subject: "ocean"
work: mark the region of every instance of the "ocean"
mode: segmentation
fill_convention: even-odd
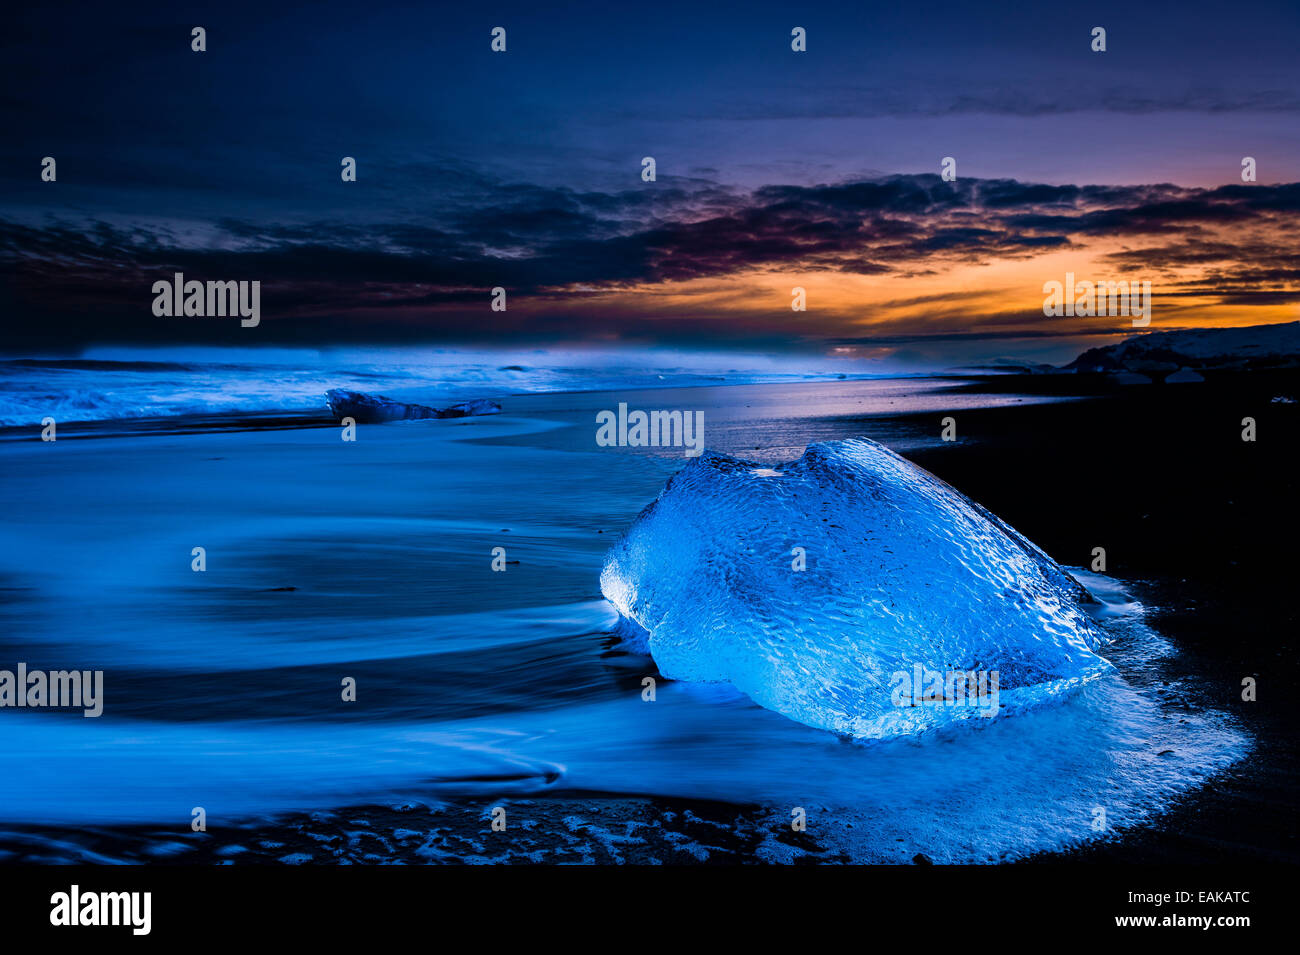
[[[1067,849],[1147,823],[1249,753],[1251,737],[1224,710],[1181,711],[1148,689],[1157,662],[1177,652],[1122,581],[1069,566],[1100,601],[1094,611],[1116,671],[1057,704],[1011,718],[895,741],[859,741],[803,725],[758,705],[727,685],[667,681],[601,594],[598,576],[610,546],[686,461],[682,448],[599,447],[595,416],[619,406],[703,412],[706,446],[762,464],[792,460],[810,443],[865,435],[903,454],[940,446],[944,414],[1073,400],[1066,397],[964,390],[962,377],[870,378],[837,370],[681,361],[650,369],[628,357],[382,354],[169,355],[116,353],[83,358],[0,362],[0,485],[7,514],[0,528],[0,668],[103,670],[104,715],[91,719],[74,710],[0,709],[0,846],[43,860],[125,861],[152,853],[179,857],[221,832],[273,832],[287,814],[336,813],[354,807],[430,807],[447,819],[462,809],[478,841],[441,861],[480,859],[493,836],[483,808],[580,796],[598,819],[602,799],[707,800],[742,808],[761,830],[753,858],[787,862],[796,851],[778,836],[799,808],[816,824],[819,842],[850,862],[994,862]],[[433,404],[484,396],[502,404],[500,415],[359,425],[351,442],[323,406],[329,386]],[[145,827],[89,854],[85,834]],[[688,839],[671,852],[707,857],[709,839]],[[607,846],[641,838],[630,826],[601,836]],[[41,441],[43,417],[56,419],[57,440]],[[334,859],[326,838],[310,861]],[[642,698],[647,676],[658,682],[653,702]],[[207,831],[191,827],[201,807]]]

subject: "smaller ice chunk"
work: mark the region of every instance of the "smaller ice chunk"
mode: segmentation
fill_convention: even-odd
[[[341,389],[332,389],[326,392],[326,400],[332,414],[340,418],[350,416],[360,423],[373,423],[402,420],[415,420],[453,418],[500,413],[502,409],[497,402],[487,399],[473,399],[441,409],[415,404],[400,402],[383,396]]]
[[[768,467],[707,451],[680,470],[608,554],[601,576],[602,592],[620,613],[646,632],[650,651],[664,677],[732,684],[761,705],[807,724],[863,738],[909,735],[964,718],[999,712],[990,706],[961,705],[947,692],[932,702],[912,678],[917,674],[997,674],[1000,713],[1040,703],[1105,672],[1110,665],[1095,652],[1104,636],[1080,605],[1092,598],[1070,575],[1008,525],[934,476],[869,439],[812,444],[798,461]]]

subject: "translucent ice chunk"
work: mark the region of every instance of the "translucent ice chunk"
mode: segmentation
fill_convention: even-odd
[[[647,632],[650,651],[663,675],[672,679],[731,683],[761,705],[806,724],[869,739],[907,735],[973,716],[1001,714],[1046,700],[1101,674],[1110,667],[1096,652],[1103,635],[1079,605],[1091,597],[1072,577],[1012,528],[938,479],[873,441],[855,439],[811,445],[797,462],[767,467],[708,452],[686,464],[610,552],[601,575],[602,592],[621,614]],[[985,696],[963,700],[957,673],[986,675]],[[997,679],[997,707],[990,706],[993,676]],[[935,694],[935,674],[943,675],[945,688]]]

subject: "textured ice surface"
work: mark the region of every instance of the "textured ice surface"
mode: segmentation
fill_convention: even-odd
[[[897,702],[898,673],[976,671],[998,674],[1001,714],[1038,703],[1097,676],[1110,667],[1095,651],[1103,634],[1077,604],[1089,599],[1086,591],[1047,556],[1006,524],[941,481],[873,441],[857,439],[811,445],[797,462],[771,467],[706,452],[679,471],[609,553],[601,577],[602,591],[623,616],[644,628],[657,666],[667,678],[731,683],[761,705],[809,725],[867,738],[907,735],[989,711],[971,706]],[[796,548],[804,549],[806,570],[795,570]]]

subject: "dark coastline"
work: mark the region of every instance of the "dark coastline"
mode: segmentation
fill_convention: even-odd
[[[1294,809],[1300,791],[1292,688],[1300,674],[1294,592],[1296,522],[1295,444],[1300,405],[1273,403],[1274,396],[1300,397],[1300,375],[1295,370],[1208,374],[1204,384],[1117,386],[1105,376],[1019,376],[976,384],[973,389],[1091,396],[1088,401],[971,411],[958,416],[958,436],[972,442],[916,452],[908,456],[998,514],[1064,564],[1088,566],[1094,546],[1106,547],[1109,575],[1134,583],[1156,629],[1176,642],[1182,652],[1165,666],[1168,683],[1192,673],[1212,675],[1188,708],[1210,701],[1238,717],[1259,743],[1249,758],[1148,829],[1037,861],[1197,863],[1300,860]],[[1241,701],[1241,679],[1254,676],[1260,688],[1256,702]],[[1256,419],[1257,441],[1243,442],[1241,419]]]

